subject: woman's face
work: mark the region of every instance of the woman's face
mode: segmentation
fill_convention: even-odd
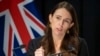
[[[55,35],[59,35],[57,36],[61,35],[60,36],[65,34],[69,28],[71,28],[74,24],[74,23],[70,21],[72,21],[72,17],[68,11],[64,8],[60,8],[56,10],[53,15],[51,13],[49,16],[50,26],[52,30],[52,33]]]

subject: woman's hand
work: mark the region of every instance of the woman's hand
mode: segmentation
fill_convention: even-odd
[[[41,46],[40,48],[36,49],[35,54],[35,56],[44,56],[44,50]]]

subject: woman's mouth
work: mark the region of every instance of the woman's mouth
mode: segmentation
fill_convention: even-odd
[[[62,31],[62,28],[57,28],[56,27],[57,31]]]

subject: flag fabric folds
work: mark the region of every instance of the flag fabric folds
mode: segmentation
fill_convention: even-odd
[[[43,21],[43,20],[40,16],[34,4],[34,1],[32,0],[0,0],[0,46],[1,44],[0,51],[0,56],[16,56],[14,55],[19,56],[25,56],[27,51],[26,51],[28,44],[29,40],[32,39],[37,38],[44,35],[45,24],[44,26]],[[23,44],[27,47],[23,48],[17,48],[21,45],[23,45]]]

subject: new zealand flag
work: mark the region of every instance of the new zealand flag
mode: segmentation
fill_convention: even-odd
[[[32,39],[39,37],[44,35],[44,31],[45,25],[44,26],[43,21],[40,16],[36,9],[35,4],[34,6],[34,1],[32,0],[0,0],[0,56],[24,56],[26,55],[26,51],[28,44],[29,40]],[[27,47],[23,48],[19,48],[20,45],[24,45],[23,44]]]

